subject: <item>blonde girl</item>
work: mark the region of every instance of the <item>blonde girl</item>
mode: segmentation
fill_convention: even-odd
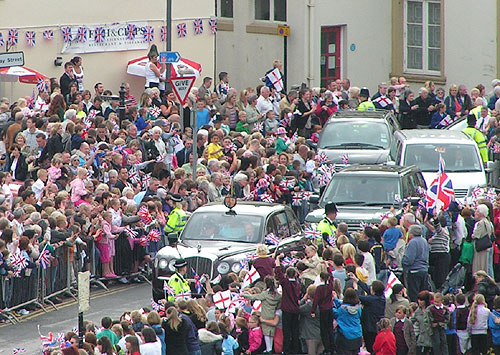
[[[488,319],[490,314],[490,310],[487,307],[484,296],[481,294],[476,294],[470,310],[468,321],[468,329],[470,329],[472,350],[473,348],[476,354],[487,355],[488,345]]]

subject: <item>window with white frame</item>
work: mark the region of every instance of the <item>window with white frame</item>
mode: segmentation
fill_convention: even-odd
[[[441,70],[441,4],[439,0],[410,0],[406,1],[405,16],[405,71],[412,73],[431,74],[440,74]]]
[[[255,0],[255,20],[274,21],[282,22],[286,22],[287,16],[287,0]]]
[[[220,7],[219,16],[223,18],[233,18],[233,0],[220,0]]]

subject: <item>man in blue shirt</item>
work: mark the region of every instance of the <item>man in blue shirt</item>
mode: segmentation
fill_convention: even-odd
[[[428,243],[422,236],[422,228],[418,225],[411,225],[409,229],[408,234],[410,240],[408,244],[402,259],[402,264],[405,275],[408,296],[411,302],[416,302],[418,293],[423,290],[428,290],[429,247]]]

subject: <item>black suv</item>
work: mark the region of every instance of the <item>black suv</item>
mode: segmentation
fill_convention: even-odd
[[[318,144],[318,154],[325,153],[329,160],[339,168],[343,168],[346,164],[381,164],[387,161],[389,150],[394,132],[400,129],[400,126],[392,111],[382,110],[364,112],[354,111],[345,111],[337,113],[331,116],[321,133]],[[344,154],[348,157],[348,163],[343,158]]]
[[[335,202],[339,210],[336,221],[347,223],[351,231],[359,229],[361,222],[372,223],[379,223],[382,216],[393,206],[397,209],[403,205],[403,200],[410,199],[413,204],[417,203],[426,187],[425,181],[419,168],[413,165],[408,167],[379,165],[355,165],[343,169],[335,174],[325,189],[321,197],[313,196],[310,201],[317,204],[318,208],[307,215],[306,222],[317,223],[323,218],[325,204],[331,201]]]

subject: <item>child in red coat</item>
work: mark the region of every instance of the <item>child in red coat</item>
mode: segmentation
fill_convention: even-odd
[[[379,332],[376,337],[373,346],[373,350],[376,355],[396,355],[396,340],[394,335],[391,329],[391,324],[389,319],[383,317],[378,323]]]

